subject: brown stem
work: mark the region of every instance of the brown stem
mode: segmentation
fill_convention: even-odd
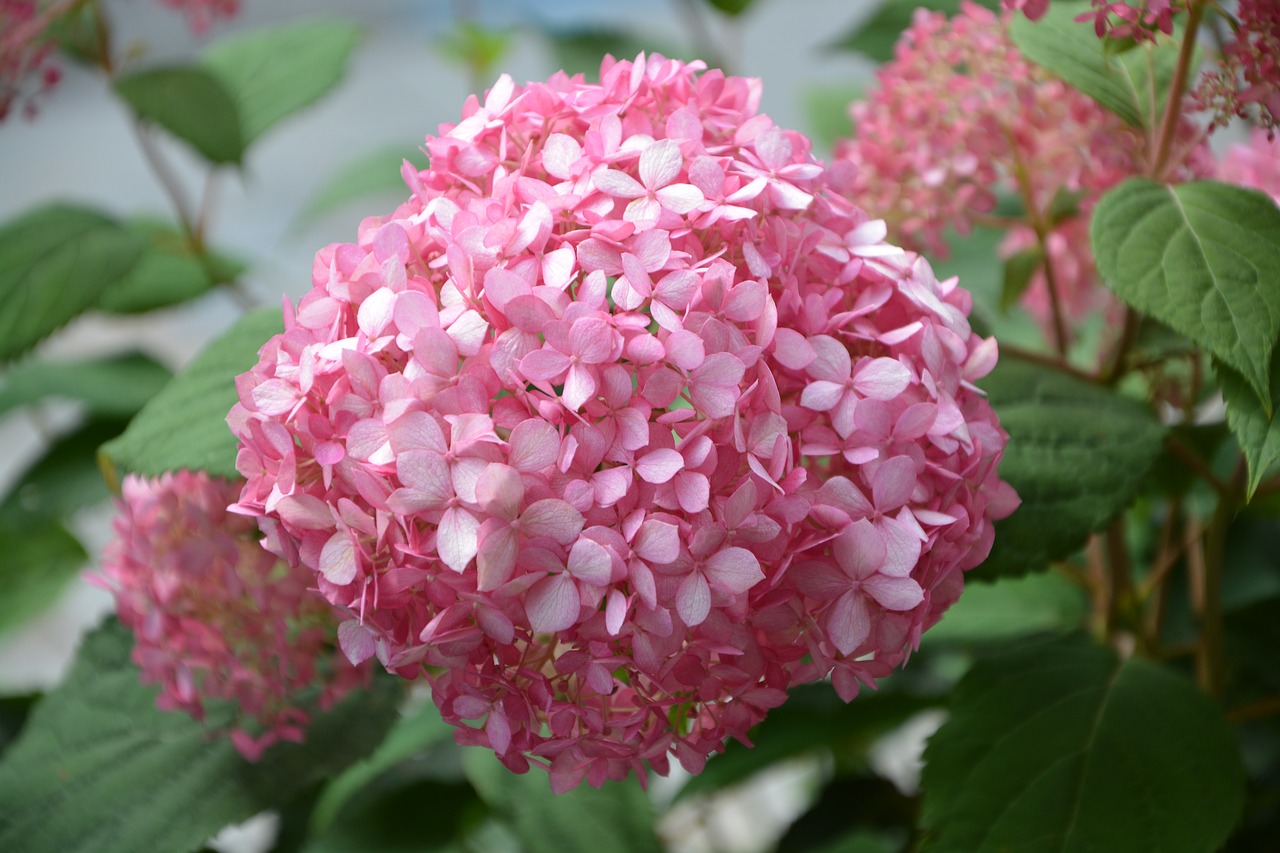
[[[198,234],[185,193],[178,180],[162,157],[141,120],[137,120],[132,124],[141,149],[147,162],[172,204],[185,232],[194,245],[199,245]]]
[[[1115,385],[1125,374],[1125,361],[1129,352],[1136,340],[1141,326],[1142,318],[1141,314],[1126,305],[1122,332],[1110,364],[1103,374],[1104,380],[1108,385]]]
[[[1159,133],[1157,148],[1150,175],[1158,180],[1162,177],[1168,164],[1181,115],[1181,104],[1186,91],[1196,44],[1196,39],[1205,8],[1205,1],[1197,2],[1192,1],[1189,5],[1189,14],[1166,104]]]
[[[1225,498],[1228,494],[1228,484],[1216,475],[1205,461],[1190,447],[1173,433],[1168,433],[1165,437],[1165,444],[1170,453],[1185,465],[1194,473],[1206,481],[1221,497]]]
[[[1106,562],[1108,572],[1106,596],[1107,608],[1106,615],[1107,635],[1110,640],[1116,638],[1118,633],[1127,626],[1133,603],[1133,587],[1130,555],[1125,535],[1123,515],[1115,519],[1108,528],[1105,534]]]
[[[1273,696],[1244,704],[1229,710],[1226,715],[1229,721],[1233,723],[1238,723],[1261,719],[1280,714],[1280,696]]]
[[[1002,342],[999,345],[1001,354],[1052,368],[1087,382],[1096,383],[1100,381],[1098,377],[1067,362],[1061,355],[1045,353]]]

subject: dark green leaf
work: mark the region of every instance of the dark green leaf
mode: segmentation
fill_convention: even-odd
[[[708,793],[743,782],[752,775],[785,759],[826,750],[840,754],[843,759],[862,756],[876,738],[920,712],[939,705],[938,699],[899,692],[867,693],[848,703],[843,702],[828,684],[813,684],[792,689],[787,703],[772,711],[751,733],[752,749],[736,741],[727,742],[724,752],[710,758],[703,773],[690,779],[678,794],[679,798]]]
[[[19,528],[25,525],[65,519],[80,509],[108,499],[109,493],[97,461],[97,451],[100,445],[120,434],[126,426],[125,422],[115,419],[92,419],[71,433],[61,437],[48,447],[42,457],[25,472],[0,506],[0,523]]]
[[[51,398],[70,399],[82,404],[89,414],[108,416],[132,416],[171,379],[170,370],[143,353],[128,353],[107,358],[70,361],[51,361],[27,360],[11,368],[0,385],[0,413]]]
[[[837,777],[824,787],[817,801],[791,825],[778,844],[778,850],[790,853],[831,853],[838,850],[898,851],[915,823],[916,802],[903,794],[887,779],[870,775]],[[883,837],[888,834],[899,836],[898,844],[891,844]],[[855,831],[863,837],[856,845],[849,835]],[[872,835],[871,830],[880,830],[879,835]]]
[[[375,752],[353,765],[327,786],[316,804],[311,821],[318,832],[323,832],[331,826],[348,801],[378,777],[414,756],[443,741],[452,742],[453,728],[444,722],[433,704],[428,703],[412,715],[398,720]]]
[[[317,782],[335,774],[376,746],[394,719],[402,688],[397,678],[381,678],[313,719],[303,744],[284,743],[271,748],[257,765],[244,762],[226,738],[212,737],[201,724],[182,713],[157,710],[154,689],[141,685],[137,669],[129,662],[132,635],[115,621],[87,636],[68,679],[37,706],[19,738],[0,763],[0,849],[39,853],[113,853],[117,851],[191,851],[224,826],[283,803]]]
[[[1044,257],[1042,249],[1037,245],[1017,252],[1004,261],[1003,270],[1003,279],[1000,303],[1004,311],[1018,302],[1029,286],[1035,273],[1040,270]]]
[[[39,694],[21,694],[0,697],[0,756],[14,740],[25,724],[32,708],[39,697]]]
[[[662,848],[653,828],[653,806],[637,781],[607,782],[599,789],[589,787],[585,782],[569,792],[557,795],[552,792],[547,774],[537,768],[520,776],[506,769],[489,750],[469,747],[465,752],[464,764],[468,778],[483,800],[498,813],[509,820],[528,853],[598,853],[602,851],[621,853],[656,853]]]
[[[1059,1],[1051,4],[1043,18],[1034,22],[1021,15],[1015,16],[1010,26],[1010,36],[1023,55],[1086,94],[1133,126],[1152,128],[1159,123],[1159,111],[1167,99],[1166,93],[1177,63],[1178,43],[1173,39],[1161,39],[1158,43],[1137,45],[1121,53],[1110,52],[1105,41],[1098,38],[1091,23],[1074,19],[1089,8],[1087,4]]]
[[[1083,545],[1089,534],[1106,526],[1133,499],[1162,446],[1163,428],[1144,407],[1104,388],[1051,369],[1005,356],[995,371],[981,383],[1010,437],[1000,469],[1001,476],[1017,490],[1023,502],[1011,517],[996,523],[995,545],[989,558],[971,576],[986,579],[1041,570],[1052,560],[1068,556]]]
[[[1201,853],[1220,848],[1241,810],[1244,780],[1239,745],[1219,709],[1190,683],[1171,670],[1137,658],[1120,661],[1113,651],[1085,640],[1071,639],[1027,646],[977,663],[956,688],[949,721],[931,738],[925,753],[923,823],[933,831],[934,850],[973,853],[1016,850],[1026,853],[1109,850]]]
[[[1095,210],[1091,226],[1091,239],[1102,279],[1129,305],[1160,320],[1205,348],[1246,378],[1266,407],[1270,406],[1270,361],[1280,333],[1280,279],[1273,272],[1280,268],[1280,209],[1263,193],[1215,181],[1201,181],[1171,187],[1134,177],[1105,194]]]
[[[705,0],[709,5],[728,16],[735,17],[742,14],[753,5],[754,0]]]
[[[280,309],[261,309],[238,322],[234,327],[208,345],[182,372],[146,405],[121,436],[103,446],[102,455],[118,469],[152,477],[178,469],[202,470],[221,477],[235,477],[236,442],[226,423],[226,416],[238,399],[234,378],[254,366],[257,352],[271,336],[283,330]]]
[[[312,837],[303,848],[304,853],[349,853],[353,851],[376,851],[380,853],[460,853],[481,848],[464,846],[458,841],[464,827],[486,811],[472,787],[464,782],[449,782],[427,779],[378,792],[359,808],[344,811],[342,819]]]
[[[96,304],[104,290],[129,272],[143,252],[144,242],[105,215],[84,208],[54,204],[36,210],[0,226],[0,362],[19,355],[70,320]]]
[[[245,146],[279,121],[314,103],[338,84],[345,72],[347,60],[362,33],[359,27],[349,23],[319,20],[257,29],[242,35],[222,39],[207,52],[204,61],[209,70],[223,83],[237,109]]]
[[[1057,573],[1049,572],[1019,577],[1003,577],[990,584],[979,583],[967,584],[961,599],[946,612],[941,621],[927,632],[922,642],[930,647],[937,643],[954,642],[972,643],[1006,641],[1022,636],[1046,632],[1064,633],[1078,628],[1087,608],[1087,602],[1083,590]]]
[[[242,262],[221,254],[208,254],[203,258],[194,251],[184,235],[166,224],[147,221],[135,221],[128,226],[147,241],[148,249],[131,272],[105,292],[98,306],[102,310],[114,313],[139,313],[182,303],[201,295],[217,285],[233,279],[246,268]]]
[[[909,3],[896,0],[886,0],[869,19],[860,20],[849,32],[830,45],[832,49],[857,51],[878,62],[886,62],[893,58],[895,45],[902,32],[910,26],[915,9],[921,7],[953,16],[958,12],[963,0],[919,0]],[[994,10],[999,4],[999,0],[977,0],[978,5]]]
[[[205,159],[214,164],[240,163],[247,141],[236,106],[228,90],[217,77],[206,70],[195,66],[171,66],[144,70],[117,78],[114,87],[118,95],[125,100],[140,118],[156,124],[193,146]]]
[[[1069,190],[1064,187],[1059,189],[1055,193],[1046,212],[1051,224],[1055,225],[1078,216],[1080,212],[1080,202],[1087,196],[1087,192],[1083,190]]]
[[[300,220],[311,220],[350,201],[373,195],[397,195],[402,199],[408,196],[408,190],[401,173],[402,165],[406,159],[420,169],[426,158],[420,151],[395,147],[370,152],[344,166],[322,184],[304,207]]]
[[[1247,495],[1251,497],[1261,482],[1269,477],[1280,473],[1280,347],[1276,347],[1272,355],[1270,370],[1269,413],[1245,378],[1231,368],[1218,364],[1217,370],[1226,407],[1227,423],[1240,444],[1248,464]]]
[[[67,584],[86,564],[88,557],[78,540],[56,521],[17,528],[0,524],[0,588],[5,591],[0,597],[0,634],[17,627],[49,607]]]

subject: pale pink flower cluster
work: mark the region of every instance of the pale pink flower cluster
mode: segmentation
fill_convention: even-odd
[[[228,419],[242,443],[237,465],[248,481],[237,510],[258,516],[274,551],[314,571],[322,594],[351,613],[339,636],[355,661],[375,655],[393,672],[430,679],[435,701],[462,743],[490,746],[511,770],[546,765],[556,790],[668,768],[670,754],[695,773],[729,735],[741,739],[795,685],[829,677],[846,701],[897,666],[962,590],[962,574],[989,553],[993,520],[1011,512],[1018,499],[995,475],[1006,437],[974,382],[994,366],[997,347],[969,329],[970,296],[952,281],[937,282],[927,262],[884,243],[885,226],[831,190],[807,139],[759,114],[760,82],[643,53],[635,62],[605,60],[599,85],[561,74],[520,88],[505,76],[426,143],[432,168],[404,170],[413,197],[390,215],[364,220],[356,243],[330,246],[316,255],[312,291],[285,313],[285,333],[267,342]]]
[[[35,0],[0,0],[0,122],[6,118],[15,105],[21,105],[22,111],[27,118],[33,117],[36,111],[36,99],[47,93],[60,79],[60,71],[50,61],[55,45],[46,33],[53,18],[40,10]]]
[[[238,14],[241,0],[159,0],[163,5],[182,12],[186,15],[188,25],[194,33],[201,34],[220,19],[229,19]]]
[[[100,573],[90,580],[114,593],[119,619],[135,633],[133,660],[140,667],[144,681],[160,685],[159,707],[181,710],[200,720],[211,705],[229,703],[235,707],[236,726],[229,735],[238,752],[256,762],[267,747],[280,740],[302,741],[309,718],[308,707],[325,707],[367,681],[368,669],[353,667],[336,649],[336,624],[331,607],[310,589],[311,573],[287,566],[261,547],[259,532],[252,520],[227,512],[227,505],[239,496],[241,484],[212,478],[203,473],[180,471],[152,481],[130,476],[124,480],[114,539],[104,551]]]
[[[1219,165],[1217,177],[1223,181],[1262,191],[1280,205],[1280,139],[1261,129],[1254,129],[1246,141],[1229,146],[1223,155]]]
[[[1240,0],[1236,7],[1231,37],[1223,49],[1221,67],[1204,75],[1197,93],[1203,107],[1214,112],[1217,123],[1225,125],[1236,117],[1250,119],[1266,129],[1273,137],[1280,124],[1280,3],[1275,0]]]
[[[1095,196],[1138,170],[1145,153],[1145,138],[1089,98],[1023,57],[1007,33],[1008,20],[974,3],[964,3],[955,18],[921,9],[898,42],[895,58],[878,70],[878,89],[850,107],[856,135],[838,145],[837,155],[853,166],[850,191],[857,202],[887,217],[893,237],[937,252],[944,251],[947,228],[966,233],[976,220],[993,211],[999,191],[1016,194],[1043,213],[1059,191],[1086,191]]]

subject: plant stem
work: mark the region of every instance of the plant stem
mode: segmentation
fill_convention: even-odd
[[[999,345],[1001,354],[1049,367],[1081,380],[1096,384],[1101,381],[1098,377],[1067,362],[1061,355],[1045,353],[1020,347],[1016,345],[1001,342]]]
[[[1115,639],[1122,628],[1126,627],[1133,603],[1133,587],[1130,556],[1124,530],[1124,515],[1116,518],[1107,529],[1105,536],[1107,574],[1106,603],[1106,625],[1108,639]]]
[[[1151,170],[1151,176],[1157,180],[1162,177],[1168,165],[1181,114],[1181,107],[1191,69],[1199,27],[1205,11],[1205,0],[1194,1],[1189,4],[1188,19],[1169,92],[1159,133],[1157,147]]]
[[[1201,626],[1197,657],[1197,678],[1203,689],[1216,699],[1221,699],[1225,685],[1225,650],[1223,638],[1222,595],[1222,580],[1227,533],[1236,512],[1243,501],[1245,479],[1247,470],[1242,458],[1237,465],[1226,494],[1221,498],[1208,527],[1205,539],[1203,573],[1199,613]]]
[[[1126,306],[1122,332],[1110,364],[1102,375],[1105,383],[1109,385],[1115,385],[1125,374],[1125,360],[1136,339],[1141,326],[1142,316],[1136,311],[1130,307]]]
[[[1261,719],[1280,714],[1280,696],[1274,696],[1248,703],[1229,710],[1226,715],[1229,721],[1233,723],[1238,723]]]
[[[1228,496],[1228,484],[1215,474],[1209,466],[1193,449],[1172,433],[1167,433],[1165,439],[1165,444],[1170,453],[1197,475],[1206,481],[1218,494],[1222,499]]]

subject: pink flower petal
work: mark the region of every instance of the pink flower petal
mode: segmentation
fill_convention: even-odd
[[[597,542],[589,539],[578,539],[571,548],[567,563],[567,571],[578,579],[595,586],[605,586],[610,582],[612,574],[612,558],[609,551]]]
[[[500,523],[486,522],[481,528],[478,538],[477,561],[477,588],[480,593],[497,589],[510,580],[516,565],[519,543],[517,534],[510,526]]]
[[[679,556],[680,544],[678,527],[670,523],[651,519],[644,522],[637,531],[632,547],[637,555],[651,564],[664,565],[674,562]]]
[[[681,583],[676,594],[676,610],[682,621],[689,627],[695,627],[705,621],[710,612],[711,601],[710,590],[707,580],[701,572],[691,572]]]
[[[817,380],[824,380],[842,385],[850,378],[852,370],[852,362],[846,346],[836,339],[826,335],[817,335],[807,340],[815,353],[814,361],[806,368],[809,376]]]
[[[584,517],[579,511],[562,499],[549,498],[537,501],[526,508],[519,521],[521,531],[528,537],[548,537],[563,545],[568,545],[576,539],[584,526]]]
[[[508,464],[520,471],[530,473],[542,471],[554,465],[558,457],[560,442],[559,432],[551,424],[536,418],[530,418],[518,424],[511,432],[509,439],[510,450]]]
[[[741,547],[731,547],[720,550],[706,561],[706,570],[710,583],[716,588],[737,594],[743,594],[764,578],[759,561],[753,553]]]
[[[876,574],[863,582],[863,588],[879,603],[887,609],[897,611],[911,610],[922,602],[924,597],[923,590],[914,579],[907,577],[891,577],[881,574]]]
[[[679,504],[684,511],[691,514],[701,512],[708,508],[710,496],[710,484],[708,478],[701,473],[682,470],[676,474],[673,480],[674,491]]]
[[[802,407],[815,411],[829,411],[837,406],[845,395],[845,385],[825,380],[820,380],[809,383],[802,392],[800,403]]]
[[[580,596],[572,577],[563,571],[539,581],[529,590],[525,602],[525,610],[533,632],[540,634],[554,634],[568,629],[576,623],[581,606]]]
[[[374,638],[371,632],[357,621],[353,619],[342,622],[338,627],[337,634],[340,649],[346,658],[353,666],[357,666],[375,655],[376,646]]]
[[[883,513],[887,513],[903,505],[908,501],[916,486],[916,472],[915,463],[908,456],[897,456],[885,461],[877,470],[872,481],[873,499],[876,509]]]
[[[897,360],[889,358],[875,358],[860,365],[854,375],[853,382],[855,389],[864,396],[879,400],[890,400],[902,393],[909,385],[912,378],[910,370]]]
[[[655,196],[662,207],[674,213],[682,215],[694,210],[703,204],[705,199],[701,191],[691,184],[682,183],[668,185],[656,191]]]
[[[618,198],[631,199],[643,197],[647,194],[647,190],[632,177],[620,171],[610,169],[595,173],[592,179],[593,185],[599,190],[607,195]]]
[[[436,548],[441,561],[455,572],[462,572],[477,554],[479,523],[469,511],[458,507],[451,507],[445,511],[437,530]]]
[[[321,552],[318,568],[321,574],[330,582],[338,586],[344,586],[351,583],[356,577],[358,566],[355,547],[350,534],[344,530],[338,530],[328,539]]]
[[[825,621],[828,637],[842,655],[848,655],[864,643],[870,635],[871,625],[870,613],[864,599],[859,595],[851,592],[843,595],[835,602],[827,612]]]
[[[524,377],[535,382],[553,381],[563,375],[570,365],[570,360],[568,356],[547,346],[525,355],[520,361],[519,368]]]
[[[833,549],[836,560],[853,579],[863,579],[878,571],[885,563],[887,551],[882,535],[869,520],[861,519],[851,524],[834,540]]]
[[[641,181],[645,187],[651,190],[666,186],[679,174],[683,160],[678,142],[668,139],[651,143],[640,155],[638,167]]]
[[[661,484],[670,481],[679,471],[683,470],[685,462],[683,457],[677,450],[664,448],[651,451],[639,460],[636,466],[636,472],[645,481],[654,484]]]

